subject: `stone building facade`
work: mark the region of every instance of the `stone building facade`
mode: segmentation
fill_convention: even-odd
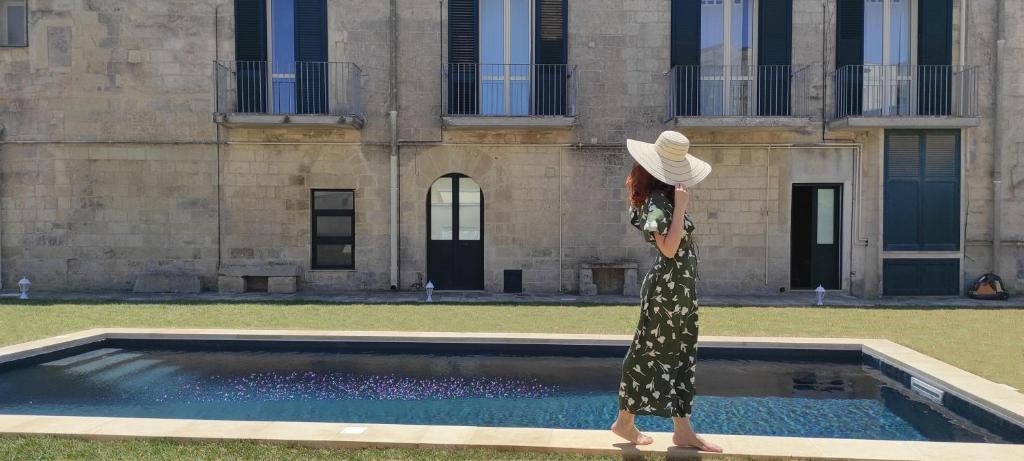
[[[871,113],[870,95],[856,96],[856,114],[843,108],[851,102],[841,69],[845,0],[789,0],[784,113],[756,109],[730,113],[728,102],[761,103],[736,96],[762,82],[763,66],[741,78],[700,73],[703,96],[713,94],[717,80],[741,84],[718,110],[705,98],[698,113],[682,107],[675,47],[688,11],[726,6],[694,0],[503,0],[508,12],[528,4],[532,54],[541,53],[550,8],[563,4],[564,54],[557,113],[480,114],[453,109],[453,43],[460,43],[452,11],[466,0],[324,1],[322,62],[344,63],[345,79],[335,79],[335,64],[313,83],[330,92],[331,108],[306,111],[265,102],[257,110],[239,109],[256,94],[243,91],[243,73],[280,95],[276,67],[244,73],[240,49],[239,0],[142,1],[34,0],[28,3],[27,46],[0,47],[0,277],[7,288],[26,275],[41,290],[128,290],[143,276],[197,276],[203,289],[263,289],[275,267],[294,268],[299,290],[409,290],[429,281],[462,279],[456,288],[496,291],[579,293],[581,264],[596,264],[592,275],[600,292],[621,291],[631,263],[644,271],[656,253],[629,224],[623,181],[632,163],[623,145],[626,138],[653,141],[662,130],[680,130],[692,140],[692,153],[713,164],[713,176],[696,188],[691,212],[698,228],[702,288],[709,293],[768,293],[815,286],[819,279],[796,283],[795,271],[835,271],[835,288],[859,296],[959,293],[978,275],[995,271],[1013,292],[1024,290],[1024,118],[1024,85],[1017,76],[1024,68],[1024,3],[1002,0],[912,0],[911,32],[918,38],[921,12],[948,1],[950,61],[936,77],[878,77],[895,95],[906,88],[923,101],[926,81],[953,88],[939,94],[952,108]],[[923,158],[946,133],[954,139],[954,194],[937,203],[921,188],[920,206],[954,210],[956,237],[952,245],[906,247],[886,242],[907,226],[884,192],[897,190],[886,153],[900,143],[921,133]],[[352,192],[351,226],[321,240],[351,253],[350,267],[320,268],[314,261],[315,190]],[[782,1],[732,0],[730,16],[769,27],[750,18]],[[951,262],[934,273],[954,280],[939,287],[915,287],[911,274],[931,271],[927,260]],[[463,217],[482,215],[480,225],[429,227],[457,212]],[[537,62],[526,74],[502,70],[505,86],[521,75],[538,86],[544,81]],[[833,244],[823,257],[793,249],[808,239]],[[471,92],[483,105],[486,71],[477,71]],[[461,185],[459,206],[437,180],[447,177]],[[496,35],[478,29],[481,56]],[[485,0],[473,7],[478,18],[493,16]],[[887,108],[905,104],[882,89]],[[889,26],[902,20],[892,12],[879,17]],[[261,14],[282,18],[270,0]],[[859,92],[872,77],[858,69]],[[700,17],[721,20],[723,14],[708,10]],[[914,57],[924,63],[927,51],[917,46]],[[907,64],[883,52],[884,63]],[[274,47],[277,30],[264,24]],[[819,223],[825,215],[835,218],[833,227]],[[868,18],[861,39],[872,34]]]

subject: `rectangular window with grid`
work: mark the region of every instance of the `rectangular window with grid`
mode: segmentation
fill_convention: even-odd
[[[355,206],[354,191],[350,189],[320,189],[311,191],[312,220],[311,224],[312,248],[312,269],[354,269]]]

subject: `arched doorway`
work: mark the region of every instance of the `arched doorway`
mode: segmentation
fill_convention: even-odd
[[[483,262],[483,196],[480,187],[473,179],[461,174],[453,173],[438,178],[431,186],[427,198],[427,278],[438,290],[480,290],[484,289]]]

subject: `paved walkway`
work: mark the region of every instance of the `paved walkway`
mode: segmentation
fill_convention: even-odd
[[[265,293],[221,294],[214,292],[207,292],[196,294],[146,294],[126,292],[57,292],[33,291],[29,295],[34,301],[137,302],[240,302],[252,303],[273,302],[314,302],[348,304],[422,304],[426,295],[421,292],[346,292],[342,293],[305,291],[294,294],[269,294]],[[435,292],[433,298],[434,303],[451,304],[572,305],[632,305],[638,302],[637,298],[612,295],[582,296],[567,294],[512,294],[481,292]],[[1024,308],[1024,297],[1014,297],[1007,301],[984,301],[961,297],[890,297],[871,299],[853,297],[842,293],[826,293],[825,306],[854,307],[972,307],[997,308]],[[701,306],[810,306],[815,304],[815,294],[811,292],[791,292],[782,294],[760,295],[707,295],[701,297]],[[9,302],[18,295],[6,289],[0,296]]]

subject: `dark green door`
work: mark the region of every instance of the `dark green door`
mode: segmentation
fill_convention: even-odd
[[[436,180],[428,193],[427,212],[428,239],[427,248],[427,277],[437,290],[480,290],[484,289],[483,216],[483,196],[479,185],[471,178],[458,174],[449,174]]]
[[[842,186],[837,184],[794,184],[792,193],[791,230],[791,289],[813,289],[820,285],[827,289],[841,289],[840,269],[841,263],[841,204]]]

